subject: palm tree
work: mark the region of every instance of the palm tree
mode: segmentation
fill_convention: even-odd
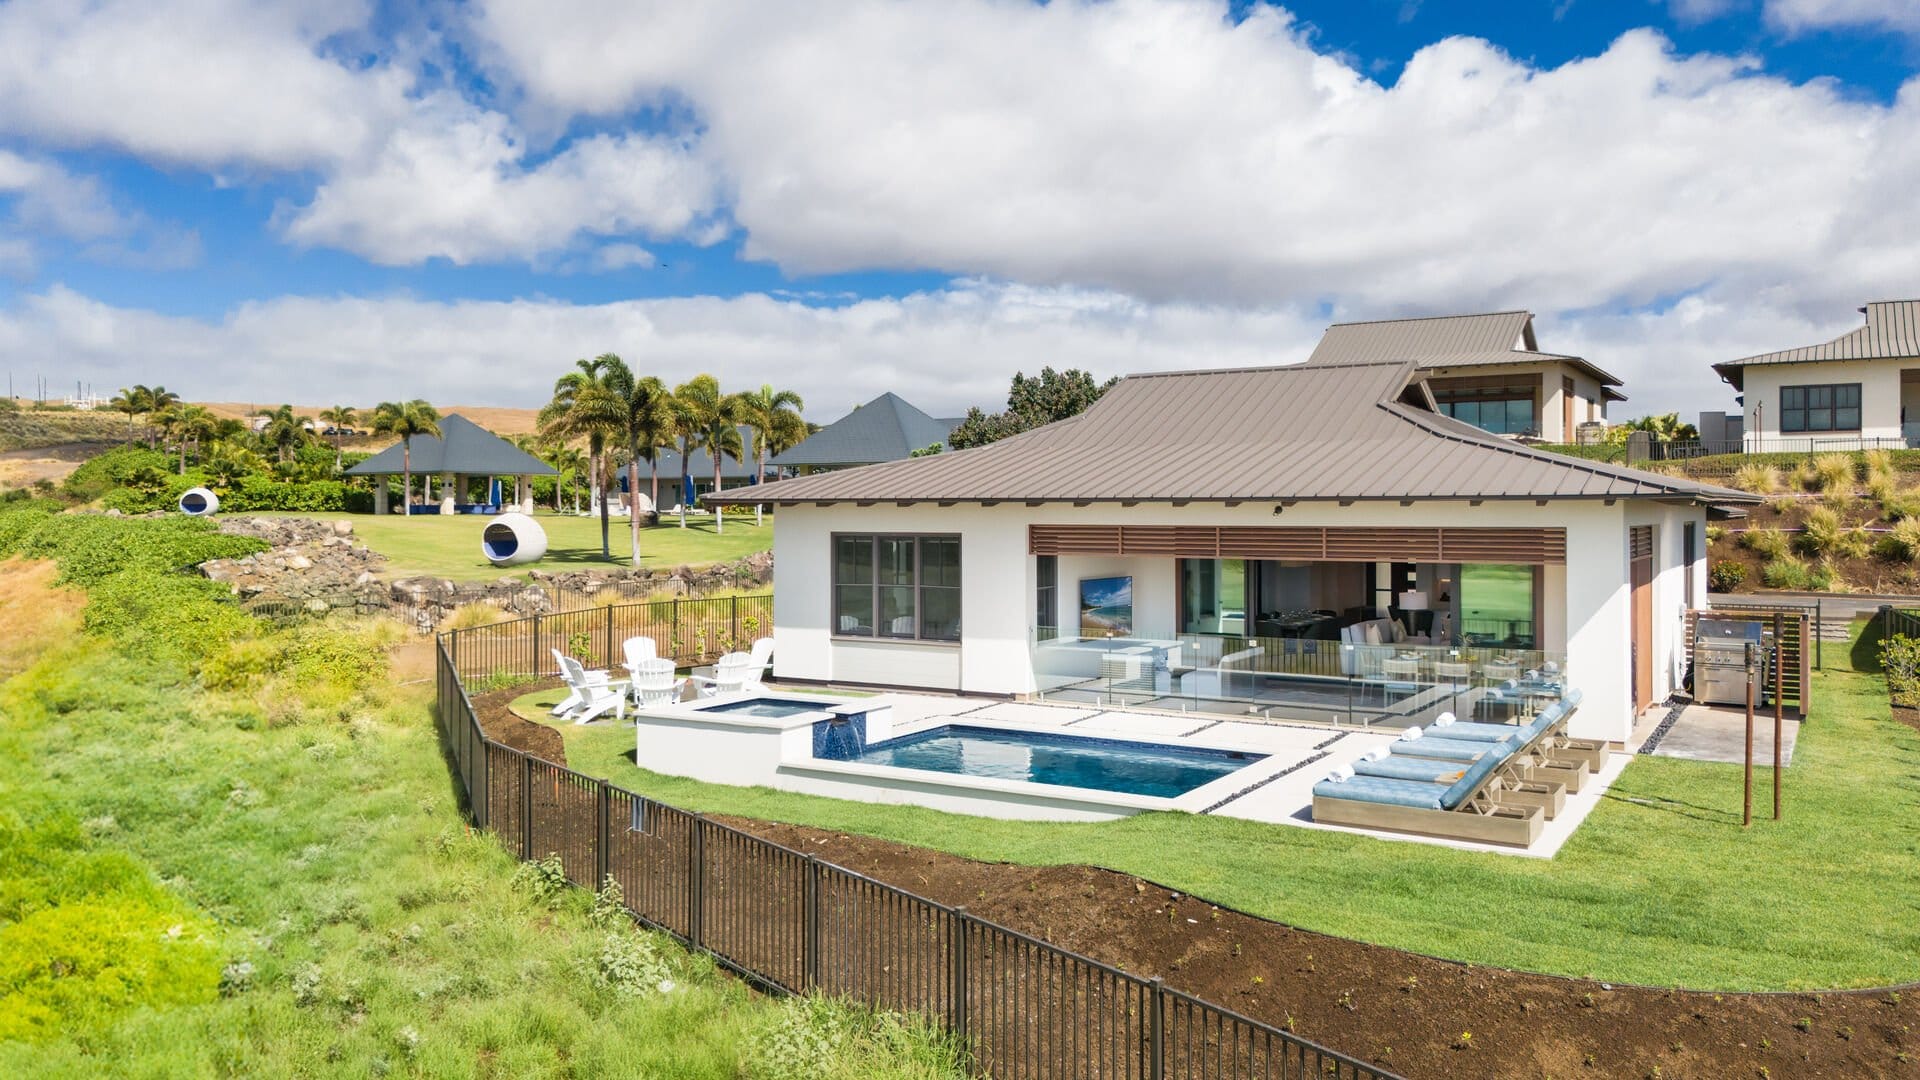
[[[623,435],[626,443],[630,520],[632,566],[641,566],[640,517],[637,512],[638,462],[643,458],[649,462],[654,490],[654,504],[657,509],[657,453],[662,444],[670,441],[674,425],[673,396],[658,378],[651,376],[635,378],[623,362],[609,354],[609,384],[619,396],[624,407]]]
[[[159,415],[167,412],[181,401],[179,395],[168,390],[163,386],[156,385],[147,391],[146,407],[143,411],[149,416],[148,439],[149,449],[153,448],[159,433],[154,426],[154,419]]]
[[[373,428],[376,433],[399,435],[403,446],[403,516],[410,516],[411,494],[410,444],[412,436],[421,435],[440,436],[439,415],[433,406],[420,398],[404,402],[383,402],[376,407],[373,416]]]
[[[774,440],[805,425],[798,412],[805,407],[801,396],[790,390],[776,390],[769,384],[764,384],[758,391],[743,392],[735,396],[738,418],[754,431],[752,453],[754,462],[753,483],[763,482],[766,460]],[[762,524],[762,504],[756,504],[756,525]]]
[[[167,430],[170,436],[178,440],[179,454],[179,474],[185,475],[189,445],[196,445],[204,439],[213,435],[218,429],[218,418],[205,407],[194,404],[175,404],[162,416],[161,423]]]
[[[561,499],[563,491],[572,495],[574,512],[578,511],[578,480],[589,468],[588,459],[576,448],[564,445],[551,448],[543,455],[543,459],[557,470],[554,501],[555,512],[562,511]]]
[[[117,395],[109,403],[110,407],[127,415],[129,424],[126,444],[131,445],[134,435],[134,423],[136,415],[150,411],[152,404],[152,391],[143,385],[136,385],[130,388],[122,388]]]
[[[588,442],[591,483],[600,493],[600,517],[603,557],[611,560],[608,503],[602,484],[602,464],[607,438],[621,435],[625,429],[626,407],[616,388],[608,383],[610,368],[615,365],[625,372],[625,365],[611,353],[576,361],[577,370],[566,373],[556,381],[553,399],[539,411],[538,421],[540,433],[549,440],[563,442],[584,438]]]
[[[337,405],[330,408],[321,410],[318,416],[321,421],[331,426],[336,450],[336,459],[335,472],[341,471],[343,456],[342,440],[345,428],[359,422],[357,410],[350,406]]]
[[[718,493],[721,486],[722,458],[728,455],[739,461],[743,453],[736,417],[737,410],[735,397],[721,393],[717,379],[708,374],[701,374],[675,388],[674,398],[682,449],[682,488],[687,488],[690,478],[690,455],[693,450],[704,448],[709,452],[714,471],[714,492]],[[716,532],[724,531],[721,516],[716,506],[714,517]],[[685,527],[684,499],[680,525]]]
[[[230,488],[246,477],[262,471],[263,464],[257,455],[243,444],[235,440],[217,439],[210,443],[202,461],[202,467],[215,485]]]
[[[275,451],[277,461],[283,464],[289,461],[293,451],[309,438],[308,424],[312,422],[308,417],[295,414],[290,404],[284,404],[274,409],[257,410],[252,416],[267,418],[267,424],[259,431],[259,438],[262,445]]]

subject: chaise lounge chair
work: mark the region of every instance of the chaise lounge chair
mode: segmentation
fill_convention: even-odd
[[[1528,749],[1538,758],[1537,766],[1567,783],[1569,791],[1577,792],[1588,773],[1598,773],[1610,752],[1605,741],[1571,738],[1566,732],[1568,721],[1582,699],[1581,691],[1573,688],[1558,702],[1542,711],[1542,715],[1556,714],[1556,721],[1548,730],[1545,738]],[[1453,721],[1451,714],[1443,714],[1426,733],[1444,741],[1436,745],[1447,746],[1456,743],[1507,738],[1517,729],[1512,725]]]
[[[1495,758],[1503,783],[1499,799],[1509,804],[1541,806],[1547,821],[1555,818],[1562,809],[1567,788],[1565,775],[1536,769],[1539,745],[1556,724],[1557,716],[1548,711],[1527,726],[1508,729],[1509,738],[1461,744],[1456,757],[1432,757],[1422,753],[1429,743],[1439,744],[1443,740],[1418,738],[1367,751],[1350,766],[1357,774],[1434,783],[1450,783],[1486,757]]]
[[[1360,774],[1345,765],[1313,788],[1312,815],[1314,822],[1526,847],[1538,838],[1545,816],[1542,806],[1516,805],[1499,798],[1509,782],[1499,769],[1505,757],[1497,752],[1486,752],[1449,784]]]

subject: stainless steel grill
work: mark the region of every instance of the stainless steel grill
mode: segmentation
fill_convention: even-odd
[[[1701,619],[1696,632],[1694,655],[1695,698],[1698,702],[1745,705],[1747,689],[1746,654],[1748,644],[1755,645],[1755,703],[1770,702],[1773,643],[1771,633],[1762,621],[1726,621]]]

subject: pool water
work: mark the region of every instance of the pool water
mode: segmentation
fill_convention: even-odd
[[[950,725],[872,745],[855,760],[870,764],[1165,798],[1176,797],[1263,759],[1261,754],[1205,748],[1172,746],[1036,732],[1009,731]]]
[[[704,713],[721,713],[762,718],[784,718],[806,713],[823,712],[830,702],[813,702],[782,699],[754,698],[700,707],[698,711]]]

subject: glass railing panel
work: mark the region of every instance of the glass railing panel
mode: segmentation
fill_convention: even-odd
[[[1358,644],[1316,639],[1228,637],[1171,633],[1084,638],[1044,629],[1033,636],[1032,654],[1040,695],[1047,701],[1349,726],[1401,728],[1428,723],[1446,711],[1464,719],[1520,721],[1565,691],[1565,654],[1539,650],[1468,645]]]

